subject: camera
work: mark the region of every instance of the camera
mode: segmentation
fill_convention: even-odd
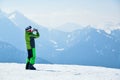
[[[39,31],[35,28],[33,28],[33,31]]]

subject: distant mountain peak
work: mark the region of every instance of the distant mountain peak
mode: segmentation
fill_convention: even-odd
[[[71,22],[67,22],[69,23],[66,23],[62,25],[57,27],[56,29],[66,32],[71,32],[75,30],[84,28],[86,26],[83,26],[79,24]]]
[[[16,17],[20,16],[24,16],[21,12],[17,11],[12,12],[10,15],[9,13],[9,17],[13,16],[14,14],[14,18],[16,15]]]
[[[12,14],[12,15],[8,17],[11,19],[15,18],[16,14]]]
[[[67,26],[76,27],[80,27],[82,25],[75,23],[69,22],[62,25],[63,26]]]
[[[29,23],[25,21],[28,21],[27,17],[23,16],[25,15],[23,14],[22,13],[18,11],[13,11],[15,12],[10,13],[8,17],[15,25],[19,26],[21,24],[23,24],[23,21],[27,26],[28,24]],[[24,25],[22,25],[22,26],[23,26]]]

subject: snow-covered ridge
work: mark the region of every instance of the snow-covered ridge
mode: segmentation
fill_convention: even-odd
[[[0,80],[119,80],[120,78],[120,69],[114,69],[102,67],[85,66],[71,65],[58,65],[42,64],[37,64],[34,66],[38,69],[36,71],[32,70],[26,70],[24,69],[25,65],[25,64],[9,63],[0,63]]]

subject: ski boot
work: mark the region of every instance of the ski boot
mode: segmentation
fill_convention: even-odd
[[[31,70],[36,70],[36,68],[31,64],[29,64],[28,69]]]
[[[25,69],[29,69],[29,62],[27,62],[26,65]]]

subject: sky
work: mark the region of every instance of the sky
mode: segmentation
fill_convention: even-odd
[[[30,19],[31,19],[41,25],[42,25],[53,28],[64,24],[67,23],[76,23],[82,25],[91,25],[101,27],[105,25],[117,24],[120,23],[120,0],[0,0],[0,9],[8,13],[10,13],[16,10],[22,13]]]

